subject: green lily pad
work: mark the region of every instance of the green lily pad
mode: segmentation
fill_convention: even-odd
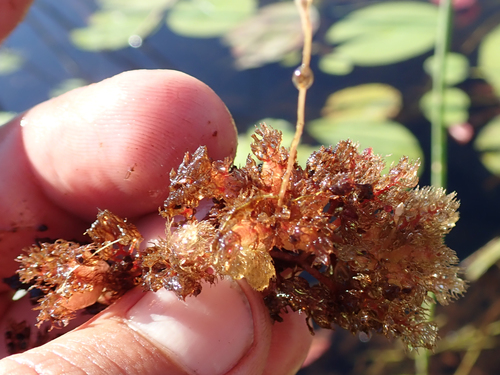
[[[167,26],[176,33],[183,36],[200,38],[219,37],[248,18],[256,12],[259,3],[255,0],[179,0],[172,8],[167,17]]]
[[[500,116],[497,116],[490,121],[479,133],[474,143],[475,149],[481,153],[481,160],[484,166],[492,173],[496,175],[500,175]]]
[[[444,126],[450,126],[467,122],[469,115],[470,98],[465,92],[457,88],[452,87],[444,89],[444,99],[443,120]],[[431,90],[423,95],[420,101],[420,106],[425,117],[430,121],[432,117],[433,101],[433,95]]]
[[[370,83],[347,88],[336,92],[328,97],[325,105],[322,110],[322,115],[339,122],[378,121],[393,117],[399,112],[402,104],[401,92],[389,85],[377,83]]]
[[[110,10],[142,12],[148,12],[153,10],[155,11],[160,9],[165,10],[169,8],[177,2],[177,0],[149,0],[145,1],[129,0],[98,0],[97,3],[101,9]]]
[[[500,25],[495,28],[487,35],[483,39],[479,47],[478,54],[478,65],[484,77],[493,87],[497,95],[500,96]]]
[[[385,2],[365,7],[351,13],[344,19],[331,26],[326,35],[326,40],[330,43],[337,45],[335,51],[356,65],[363,66],[375,66],[400,62],[419,55],[431,49],[434,45],[436,36],[437,16],[437,7],[431,4],[419,2]]]
[[[302,59],[302,55],[299,49],[296,49],[291,51],[284,54],[280,62],[280,65],[287,68],[296,67],[301,64]]]
[[[10,74],[20,69],[23,63],[23,59],[20,54],[12,50],[3,48],[0,51],[0,75],[5,75]]]
[[[12,119],[18,114],[13,112],[0,111],[0,126],[5,124]]]
[[[71,31],[70,37],[72,41],[78,48],[89,51],[114,50],[124,48],[129,46],[129,40],[131,36],[137,36],[143,39],[150,35],[154,31],[158,28],[163,18],[163,10],[134,11],[111,10],[106,10],[98,11],[91,16],[87,27],[75,29]]]
[[[233,28],[225,35],[224,41],[231,49],[231,51],[236,60],[236,66],[240,69],[247,69],[262,66],[268,63],[282,61],[288,52],[299,50],[303,43],[303,38],[300,17],[294,2],[281,2],[268,5],[259,9],[257,13],[249,18],[244,22]],[[310,9],[311,22],[314,32],[319,24],[319,13],[313,5]]]
[[[289,148],[295,133],[295,126],[283,119],[266,118],[256,123],[258,124],[265,123],[273,128],[282,132],[282,146]],[[240,134],[238,136],[238,145],[235,159],[234,160],[234,165],[239,166],[245,165],[248,155],[252,155],[250,145],[253,140],[251,137],[255,131],[255,127],[250,127],[246,133]],[[297,160],[299,164],[304,167],[308,158],[317,148],[310,145],[303,144],[299,144],[297,151]]]
[[[347,122],[337,121],[331,118],[321,118],[308,123],[306,128],[309,134],[321,143],[327,145],[334,145],[341,140],[349,139],[359,143],[360,149],[372,148],[374,153],[383,156],[387,164],[386,172],[391,163],[397,163],[402,156],[407,156],[412,160],[423,159],[423,152],[416,137],[405,127],[397,122],[387,121],[371,121],[363,120]]]
[[[49,95],[50,97],[54,97],[59,96],[63,94],[76,88],[84,86],[88,84],[88,82],[83,79],[77,78],[71,78],[61,82],[55,87],[50,90]]]
[[[468,77],[469,73],[469,63],[467,57],[461,54],[455,53],[447,53],[445,61],[445,75],[444,79],[446,84],[452,86],[464,81]],[[436,69],[435,59],[434,55],[426,59],[424,63],[424,69],[431,77]]]
[[[335,52],[327,54],[321,57],[318,64],[319,69],[325,73],[335,75],[346,75],[352,72],[354,67],[351,61],[347,58],[341,54]]]

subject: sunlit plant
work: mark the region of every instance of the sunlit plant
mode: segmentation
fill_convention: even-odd
[[[297,111],[297,130],[289,150],[282,146],[281,133],[263,124],[256,130],[250,147],[253,155],[239,168],[229,159],[214,161],[210,159],[203,145],[193,154],[187,153],[177,171],[171,171],[170,193],[160,211],[166,222],[166,236],[141,248],[142,236],[134,225],[106,210],[99,212],[97,220],[87,232],[91,242],[83,245],[64,240],[31,246],[19,257],[20,267],[18,273],[22,282],[41,292],[39,322],[50,321],[55,326],[65,326],[77,311],[95,303],[109,305],[136,285],[154,291],[165,288],[183,299],[202,293],[203,283],[216,283],[220,278],[244,279],[253,288],[261,293],[272,317],[279,322],[286,310],[300,311],[311,328],[313,322],[323,328],[333,328],[335,324],[354,332],[374,332],[402,339],[408,347],[434,348],[437,336],[437,326],[428,320],[424,302],[446,304],[464,292],[466,284],[458,277],[457,256],[443,243],[443,237],[453,228],[458,218],[456,194],[446,194],[442,188],[417,187],[419,162],[403,157],[385,171],[385,162],[369,148],[362,151],[352,141],[341,141],[336,146],[322,147],[308,158],[305,168],[297,164],[296,153],[303,129],[306,93],[313,82],[313,74],[310,68],[312,29],[309,9],[311,0],[297,0],[304,36],[302,64],[294,71],[293,80],[299,92]],[[201,200],[208,200],[212,205],[204,217],[199,216]]]

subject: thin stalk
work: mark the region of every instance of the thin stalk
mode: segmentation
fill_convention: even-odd
[[[441,0],[439,7],[435,52],[435,66],[432,75],[432,81],[433,85],[432,90],[433,103],[431,121],[431,185],[438,187],[446,187],[447,165],[447,141],[446,130],[444,126],[444,96],[446,67],[445,60],[450,46],[452,26],[452,0]],[[425,350],[415,355],[415,367],[416,375],[427,375],[429,372],[429,360],[430,354],[429,350]],[[434,305],[430,303],[429,310],[429,319],[432,319],[434,315]]]
[[[438,187],[446,187],[447,163],[446,153],[447,151],[447,138],[443,120],[444,110],[445,67],[445,59],[450,46],[452,23],[452,0],[441,0],[439,8],[438,25],[435,52],[435,58],[436,64],[432,76],[433,86],[432,90],[433,102],[431,121],[431,185]]]
[[[297,147],[300,142],[305,122],[305,112],[306,94],[308,89],[312,84],[314,79],[313,74],[310,68],[311,51],[312,45],[312,28],[309,10],[313,0],[295,0],[300,15],[304,38],[304,43],[302,53],[302,65],[296,69],[293,74],[292,81],[299,92],[298,97],[296,131],[291,144],[287,166],[280,188],[278,202],[278,206],[282,206],[283,202],[290,180],[291,175],[296,161]]]

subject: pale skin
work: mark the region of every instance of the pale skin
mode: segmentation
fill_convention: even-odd
[[[164,228],[156,210],[168,193],[169,171],[178,165],[185,151],[193,151],[200,145],[206,145],[212,158],[218,159],[235,154],[236,133],[231,116],[218,96],[203,83],[182,73],[171,71],[136,71],[122,74],[99,83],[79,89],[36,106],[0,129],[0,204],[2,211],[0,218],[0,278],[13,275],[18,265],[13,261],[23,247],[31,245],[36,237],[79,239],[95,217],[97,207],[106,208],[135,222],[148,241],[163,234]],[[301,314],[285,314],[283,323],[273,324],[259,294],[251,290],[243,281],[236,284],[226,281],[212,287],[206,286],[200,297],[179,301],[168,292],[156,294],[133,290],[111,307],[74,330],[49,343],[21,354],[6,357],[0,361],[0,374],[236,374],[295,374],[306,356],[312,339]],[[12,292],[2,283],[0,289],[1,336],[9,319],[29,318],[30,310],[26,303],[11,303]],[[0,12],[10,23],[0,22],[0,41],[4,38],[21,19],[30,2],[10,2],[0,0]],[[169,319],[158,323],[151,320],[163,314]],[[0,352],[6,355],[2,338]],[[163,342],[165,336],[173,339]]]

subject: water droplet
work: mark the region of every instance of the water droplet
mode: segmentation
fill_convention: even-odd
[[[134,48],[138,48],[142,46],[142,38],[138,35],[131,35],[128,40],[128,43],[130,47]]]
[[[294,84],[297,89],[308,89],[313,84],[314,80],[314,75],[312,71],[309,66],[303,64],[297,68],[294,72],[292,78],[292,80]]]
[[[360,341],[364,343],[366,343],[370,341],[372,335],[371,332],[365,333],[367,332],[360,332],[358,336]]]

